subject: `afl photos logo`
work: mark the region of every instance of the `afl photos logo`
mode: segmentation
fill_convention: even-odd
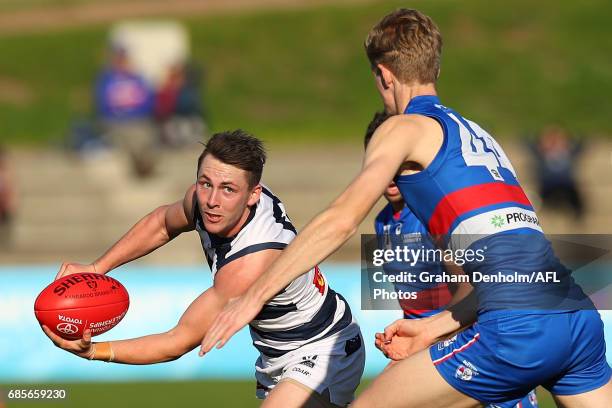
[[[79,331],[77,326],[70,323],[61,323],[56,326],[56,327],[59,332],[66,334],[75,334]]]

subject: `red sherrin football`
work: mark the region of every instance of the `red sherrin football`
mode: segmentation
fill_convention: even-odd
[[[118,324],[125,315],[129,306],[129,296],[124,286],[115,279],[101,274],[87,273],[79,273],[66,276],[53,282],[40,293],[35,302],[34,309],[36,317],[41,325],[44,325],[63,338],[71,340],[82,338],[83,332],[86,328],[90,328],[92,336],[102,334]]]

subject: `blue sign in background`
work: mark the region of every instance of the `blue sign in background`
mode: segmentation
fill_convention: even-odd
[[[55,347],[41,330],[33,312],[34,301],[39,292],[50,283],[58,270],[58,266],[45,266],[25,267],[0,267],[0,383],[17,382],[111,381],[126,380],[180,380],[210,378],[231,379],[252,378],[257,352],[252,346],[248,330],[242,329],[222,350],[215,350],[202,358],[198,358],[196,350],[173,362],[144,366],[135,366],[86,361]],[[207,267],[153,267],[125,266],[111,274],[126,286],[130,295],[130,309],[121,323],[109,332],[94,338],[98,341],[124,339],[167,331],[173,327],[189,304],[202,292],[211,285],[211,277]],[[383,329],[385,325],[400,317],[400,311],[360,311],[361,290],[360,285],[360,268],[358,264],[323,264],[322,268],[332,288],[343,295],[348,301],[362,329],[366,344],[367,354],[365,376],[376,376],[388,362],[373,345],[375,332]],[[612,345],[612,312],[601,312],[606,328],[606,341]]]

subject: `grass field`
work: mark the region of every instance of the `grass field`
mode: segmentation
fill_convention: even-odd
[[[26,10],[30,9],[34,7],[45,7],[49,8],[61,6],[65,6],[90,3],[97,1],[95,0],[0,0],[0,11],[7,11]]]
[[[6,386],[0,386],[5,391],[11,388],[44,389],[65,389],[68,397],[62,402],[44,401],[43,407],[74,407],[103,408],[144,407],[151,408],[176,406],[181,408],[198,407],[258,407],[259,403],[254,396],[254,383],[250,381],[202,381],[198,382],[166,382],[107,384],[103,383],[93,384],[65,384]],[[541,408],[550,408],[554,407],[549,394],[543,390],[539,390],[538,397]],[[26,402],[22,401],[16,402],[11,401],[7,407],[33,408],[41,406],[41,401]],[[363,389],[370,381],[364,381],[359,390]]]
[[[190,31],[194,58],[204,63],[207,71],[205,98],[214,130],[243,126],[268,141],[342,140],[359,134],[379,104],[362,46],[366,33],[382,14],[405,3],[396,1],[346,6],[327,6],[306,10],[260,11],[243,14],[193,17],[184,21]],[[607,16],[612,12],[612,3],[601,0],[570,2],[516,0],[511,6],[493,7],[485,0],[465,2],[442,0],[436,2],[417,0],[409,3],[434,17],[444,34],[445,48],[439,89],[446,104],[456,106],[501,136],[521,134],[551,122],[560,122],[583,134],[612,134],[612,124],[605,115],[612,89],[612,35]],[[109,25],[104,24],[47,33],[4,35],[0,57],[0,137],[4,143],[41,144],[61,140],[72,119],[91,113],[91,85],[102,62]]]

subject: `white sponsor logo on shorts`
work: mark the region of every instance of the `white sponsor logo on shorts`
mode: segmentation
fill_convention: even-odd
[[[441,350],[448,347],[454,343],[456,341],[457,337],[456,335],[451,338],[440,342],[438,344],[438,350]]]
[[[310,376],[311,374],[310,372],[306,370],[299,367],[295,367],[291,370],[294,372],[297,372],[302,374],[306,376]]]

